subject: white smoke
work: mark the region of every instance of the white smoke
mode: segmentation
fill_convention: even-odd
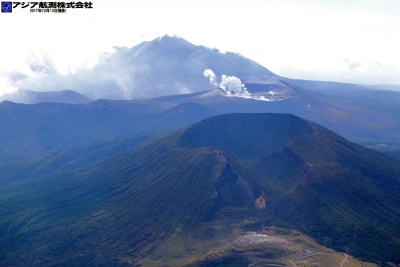
[[[219,85],[222,90],[228,95],[231,95],[245,97],[250,97],[250,94],[245,86],[241,81],[240,79],[234,76],[232,76],[222,75],[222,80],[220,84]]]
[[[206,69],[203,73],[205,77],[209,79],[210,83],[211,84],[219,88],[224,96],[235,97],[250,98],[255,100],[266,101],[279,101],[285,99],[278,97],[276,92],[272,91],[266,92],[262,92],[250,93],[240,79],[234,76],[222,75],[221,78],[221,82],[218,84],[216,76],[211,69]]]
[[[206,69],[203,74],[206,78],[209,78],[210,84],[216,87],[218,86],[218,83],[216,81],[216,76],[212,70],[210,69]]]
[[[244,84],[242,83],[240,79],[234,76],[232,76],[222,75],[221,79],[222,81],[218,84],[216,75],[215,74],[211,69],[206,69],[203,74],[205,77],[209,79],[210,84],[214,86],[219,88],[226,96],[234,96],[250,98],[251,96]]]
[[[14,83],[10,78],[2,75],[4,74],[0,72],[0,101],[6,99],[6,96],[18,92],[18,88],[16,87]]]

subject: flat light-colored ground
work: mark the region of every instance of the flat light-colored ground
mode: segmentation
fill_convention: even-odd
[[[194,234],[178,231],[165,240],[155,248],[152,248],[150,253],[139,262],[143,266],[183,266],[189,263],[196,264],[196,262],[206,259],[217,259],[228,255],[237,254],[244,255],[251,262],[248,267],[277,267],[281,266],[306,267],[331,267],[335,266],[340,267],[376,267],[377,265],[370,263],[360,261],[347,254],[330,249],[320,245],[311,238],[299,232],[272,227],[265,228],[255,232],[244,232],[238,227],[225,232],[220,226],[215,228],[212,232],[218,234],[210,239],[202,235],[200,239]]]

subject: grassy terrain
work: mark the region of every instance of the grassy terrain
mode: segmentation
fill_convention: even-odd
[[[167,264],[173,265],[213,266],[227,264],[234,266],[257,264],[264,258],[280,264],[310,264],[315,262],[328,265],[344,259],[332,251],[318,246],[310,239],[292,231],[286,232],[270,226],[301,231],[323,246],[383,265],[390,261],[399,262],[399,225],[392,223],[400,220],[400,165],[398,160],[356,145],[317,125],[290,115],[270,114],[234,114],[214,117],[160,139],[92,161],[92,155],[100,148],[90,149],[82,164],[71,163],[69,155],[46,157],[32,161],[14,162],[0,165],[1,180],[0,199],[0,265],[23,266],[27,263],[32,266],[125,266],[141,264],[152,266]],[[300,242],[300,246],[260,244],[256,245],[233,242],[249,231],[276,236],[292,243]],[[320,254],[305,258],[303,248]],[[306,247],[304,238],[319,248]],[[104,151],[114,151],[111,146]],[[260,201],[266,205],[255,205]]]

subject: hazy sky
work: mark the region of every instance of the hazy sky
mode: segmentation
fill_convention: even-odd
[[[151,40],[164,34],[177,35],[197,45],[204,45],[224,51],[237,52],[261,64],[277,74],[286,77],[349,82],[371,84],[379,83],[400,84],[400,0],[394,0],[212,0],[195,1],[183,0],[110,1],[102,0],[93,0],[93,9],[67,10],[66,14],[50,14],[30,13],[28,9],[17,8],[11,13],[0,13],[1,40],[0,45],[0,91],[15,90],[13,82],[19,77],[10,77],[11,74],[29,77],[33,75],[31,69],[35,62],[51,61],[54,69],[48,71],[57,71],[63,74],[76,71],[80,68],[89,68],[95,64],[100,51],[111,51],[112,46],[126,46],[131,47],[145,40]]]

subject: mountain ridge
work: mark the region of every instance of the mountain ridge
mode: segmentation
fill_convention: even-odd
[[[0,157],[9,156],[22,156],[26,154],[35,155],[78,145],[84,145],[110,138],[124,138],[130,136],[160,136],[214,115],[229,113],[289,113],[312,121],[328,128],[354,142],[377,149],[394,150],[400,146],[397,134],[399,129],[400,110],[396,100],[400,98],[400,92],[390,92],[389,96],[385,92],[371,90],[351,93],[353,95],[346,95],[336,89],[333,94],[309,91],[292,84],[293,92],[298,92],[294,97],[285,100],[269,102],[237,97],[227,97],[217,90],[181,95],[175,95],[131,101],[123,100],[98,100],[85,104],[67,104],[45,103],[32,105],[16,104],[9,102],[0,102],[0,124],[5,126],[0,129],[1,144]]]
[[[90,99],[103,99],[124,100],[150,98],[168,95],[193,93],[213,89],[216,85],[211,85],[203,75],[205,69],[212,69],[216,75],[218,81],[222,75],[239,77],[245,83],[249,91],[263,92],[289,90],[283,82],[291,82],[299,86],[323,89],[331,82],[323,82],[289,79],[275,74],[255,61],[239,54],[230,52],[222,53],[217,49],[208,48],[200,45],[196,46],[180,37],[166,35],[150,41],[145,41],[131,48],[123,47],[114,47],[115,51],[110,53],[104,53],[100,58],[99,63],[92,68],[65,75],[54,73],[25,88],[35,92],[56,91],[64,88],[74,90],[84,95]],[[337,87],[350,87],[370,89],[385,89],[389,88],[396,89],[396,85],[391,86],[379,85],[362,85],[342,83],[337,83]],[[12,100],[14,96],[8,96],[5,100]],[[19,100],[31,104],[32,100]],[[14,99],[19,98],[16,94]]]
[[[2,96],[2,99],[8,99],[3,101],[8,101],[17,103],[34,104],[43,103],[80,104],[85,104],[90,102],[91,100],[76,91],[71,90],[49,91],[44,92],[40,92],[29,90],[19,90],[17,93],[4,96]]]
[[[150,41],[143,42],[131,48],[123,47],[114,47],[115,51],[110,53],[106,53],[102,55],[98,64],[89,69],[66,75],[60,75],[55,73],[45,77],[36,84],[31,84],[29,89],[35,91],[56,91],[62,88],[68,88],[76,91],[92,99],[104,99],[121,100],[140,99],[167,95],[193,93],[208,90],[214,88],[203,75],[205,69],[213,69],[218,77],[222,75],[244,77],[258,74],[267,77],[278,77],[264,67],[252,60],[232,52],[221,53],[216,49],[212,49],[201,46],[196,46],[180,37],[163,36]]]
[[[400,245],[396,240],[397,226],[391,223],[400,218],[400,180],[400,166],[398,161],[350,142],[326,129],[306,120],[288,114],[228,114],[210,118],[184,129],[76,171],[41,177],[38,181],[27,180],[11,186],[22,191],[35,188],[39,189],[55,182],[62,187],[46,191],[49,197],[30,202],[7,193],[9,186],[3,187],[3,203],[29,203],[20,213],[30,213],[30,220],[20,225],[11,223],[16,231],[1,239],[11,241],[21,234],[27,235],[26,244],[18,253],[23,258],[40,250],[42,246],[36,246],[31,252],[29,244],[35,240],[46,240],[59,236],[51,245],[53,251],[64,251],[65,242],[60,240],[68,240],[67,254],[56,254],[55,259],[76,256],[77,250],[84,254],[96,253],[91,263],[125,262],[125,258],[152,258],[161,241],[167,239],[174,233],[190,234],[211,226],[241,224],[246,220],[254,222],[249,229],[260,231],[265,226],[277,225],[284,228],[293,228],[302,231],[328,246],[344,251],[344,246],[350,248],[352,255],[371,260],[400,262],[397,252]],[[79,217],[60,229],[41,218],[56,216],[50,211],[57,210],[59,218],[51,223],[69,218],[65,211],[80,204],[80,199],[85,203],[79,210]],[[5,209],[0,226],[8,225],[14,220]],[[45,208],[42,215],[31,213],[39,207]],[[63,199],[62,203],[48,201],[59,198]],[[263,149],[257,152],[257,142]],[[39,231],[38,235],[28,229],[35,229]],[[238,140],[245,143],[237,148]],[[17,255],[10,252],[8,259]],[[239,125],[243,129],[235,131]]]

